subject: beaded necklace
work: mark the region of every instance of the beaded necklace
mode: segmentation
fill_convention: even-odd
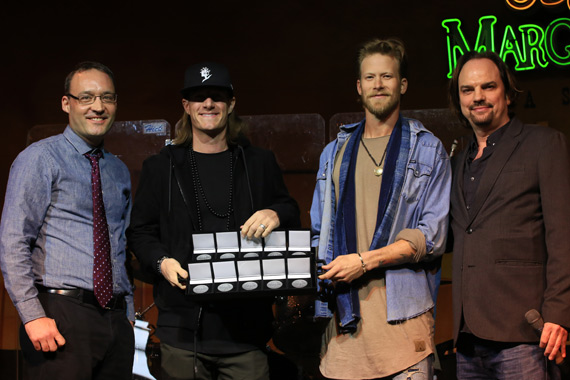
[[[230,230],[230,217],[233,212],[233,204],[232,200],[233,196],[233,172],[232,168],[233,160],[233,152],[229,149],[230,164],[229,189],[228,204],[227,211],[223,213],[217,212],[210,204],[207,198],[201,182],[193,149],[192,144],[189,147],[187,154],[187,158],[190,164],[195,197],[197,208],[197,212],[199,228],[199,232],[203,230],[201,209],[199,199],[202,198],[209,212],[219,218],[227,218],[226,226],[226,230]]]

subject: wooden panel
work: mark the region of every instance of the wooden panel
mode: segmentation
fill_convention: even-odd
[[[272,150],[275,154],[279,165],[283,172],[286,185],[292,197],[298,202],[301,213],[302,228],[310,228],[309,210],[311,205],[320,155],[325,146],[326,135],[325,122],[320,114],[280,114],[276,115],[252,115],[240,117],[248,124],[249,130],[247,134],[253,145]]]
[[[283,114],[281,115],[257,115],[240,117],[249,125],[248,137],[254,145],[272,150],[275,154],[281,169],[285,172],[316,172],[318,168],[319,157],[325,145],[326,136],[324,119],[318,114]]]
[[[314,173],[284,173],[284,179],[291,196],[298,202],[300,210],[300,215],[302,228],[310,228],[310,214],[309,214],[312,201],[313,192],[315,187],[316,179],[316,172]]]

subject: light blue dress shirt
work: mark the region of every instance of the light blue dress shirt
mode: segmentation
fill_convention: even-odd
[[[93,149],[68,126],[63,133],[34,143],[21,152],[12,164],[9,177],[0,227],[0,263],[6,287],[23,323],[46,316],[38,298],[36,284],[52,288],[93,290],[93,212],[90,161],[83,155]],[[127,316],[134,321],[134,309],[131,285],[125,268],[126,252],[125,231],[128,225],[131,206],[131,187],[129,171],[124,163],[115,156],[103,149],[103,157],[99,160],[103,195],[110,237],[114,295],[125,294],[127,301]]]

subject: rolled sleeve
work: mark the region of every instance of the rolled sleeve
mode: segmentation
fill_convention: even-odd
[[[395,241],[403,240],[407,241],[415,251],[414,256],[413,254],[412,262],[416,263],[420,261],[425,257],[427,253],[426,244],[426,240],[424,234],[418,229],[404,229],[398,233],[396,237]]]

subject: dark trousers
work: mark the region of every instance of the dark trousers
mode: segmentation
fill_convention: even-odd
[[[66,340],[66,344],[56,351],[47,353],[35,350],[22,325],[20,331],[20,342],[24,359],[24,378],[37,380],[42,379],[72,379],[77,380],[132,379],[132,370],[134,350],[134,336],[133,329],[126,316],[126,310],[105,310],[94,305],[84,303],[71,297],[53,294],[39,294],[39,298],[48,317],[54,319],[60,332]]]
[[[269,380],[269,368],[266,354],[260,350],[256,350],[244,353],[231,355],[207,355],[198,353],[196,363],[194,363],[194,352],[181,349],[161,343],[161,359],[162,379],[175,380]],[[196,364],[196,372],[194,375],[194,365]]]

